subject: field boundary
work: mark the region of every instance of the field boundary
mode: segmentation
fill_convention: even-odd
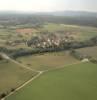
[[[16,89],[15,90],[14,92],[10,92],[7,96],[1,99],[2,100],[6,100],[6,98],[10,96],[21,89],[28,84],[37,78],[42,74],[43,74],[43,72],[39,72],[39,73],[29,80],[22,85]]]
[[[14,63],[20,66],[21,67],[31,71],[37,72],[41,72],[41,71],[36,70],[24,65],[20,63],[15,60],[14,60],[5,54],[2,53],[2,55],[5,59],[9,60]]]
[[[41,76],[42,74],[47,72],[56,70],[68,67],[69,66],[75,65],[83,63],[82,61],[76,63],[68,64],[64,66],[59,68],[59,67],[48,70],[41,71],[35,70],[24,65],[19,63],[16,61],[12,59],[8,56],[6,54],[2,54],[4,58],[9,60],[19,65],[21,66],[19,67],[22,67],[26,69],[31,71],[38,72],[38,74],[34,76],[34,77],[27,81],[23,84],[17,88],[16,88],[14,92],[10,92],[8,95],[1,99],[2,100],[6,100],[6,98],[10,96],[21,89],[25,86],[27,85],[34,80]]]

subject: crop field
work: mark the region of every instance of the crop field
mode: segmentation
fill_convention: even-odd
[[[16,29],[16,32],[22,34],[26,34],[24,33],[28,34],[26,33],[31,33],[36,30],[30,28],[26,28],[24,29]]]
[[[97,59],[97,46],[93,46],[95,47],[88,47],[80,49],[77,50],[80,54],[92,57]]]
[[[65,65],[74,63],[79,62],[78,60],[72,57],[69,53],[70,52],[65,52],[67,51],[63,52],[59,52],[53,53],[49,53],[41,55],[37,55],[22,57],[17,59],[17,61],[27,66],[32,68],[33,69],[42,70],[46,70],[53,69],[59,67],[61,67]]]
[[[66,100],[97,100],[97,66],[96,64],[88,63],[84,63],[80,64],[72,65],[65,67],[64,65],[64,68],[52,71],[47,72],[42,75],[38,78],[33,81],[19,91],[15,93],[7,98],[5,99],[8,100],[61,100],[59,99]]]
[[[29,37],[33,36],[33,34],[35,34],[39,31],[33,28],[23,28],[21,29],[16,29],[16,33],[23,36],[24,37],[30,38],[28,37],[31,36]]]
[[[11,91],[12,88],[16,88],[28,80],[37,73],[28,70],[24,68],[22,68],[18,65],[9,61],[3,60],[4,61],[0,61],[0,95],[2,93],[6,93]]]

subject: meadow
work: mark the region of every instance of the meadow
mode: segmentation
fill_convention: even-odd
[[[72,65],[64,67],[64,68],[47,72],[42,75],[38,78],[34,80],[26,86],[19,91],[15,93],[7,98],[5,99],[8,100],[62,100],[60,99],[65,100],[97,100],[97,66],[96,64],[88,63],[82,63],[80,64]]]

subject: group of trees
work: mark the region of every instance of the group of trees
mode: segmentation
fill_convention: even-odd
[[[0,52],[7,53],[5,54],[10,54],[18,50],[13,49],[9,49],[5,47],[0,47]]]
[[[31,50],[21,49],[17,51],[12,53],[11,56],[11,57],[16,58],[22,56],[30,55],[35,54],[43,53],[50,52],[56,52],[65,50],[69,50],[74,49],[86,47],[93,46],[97,45],[97,44],[95,44],[94,40],[93,39],[93,38],[87,41],[81,42],[73,42],[63,43],[60,45],[56,47],[57,46],[51,46],[44,48],[39,47],[41,48],[35,48]],[[77,55],[75,51],[75,53],[72,51],[72,52],[77,58],[78,53]],[[80,58],[78,55],[78,57],[80,60],[82,56],[80,54]]]
[[[91,62],[97,64],[97,59],[96,59],[92,57],[90,60]]]
[[[1,54],[0,57],[0,61],[4,59],[3,58]]]
[[[82,60],[84,58],[82,54],[81,54],[75,50],[73,49],[71,49],[70,52],[71,55],[77,59]]]
[[[26,44],[27,40],[21,39],[22,40],[16,39],[18,40],[10,41],[6,41],[5,44],[11,46],[13,46],[21,44]]]
[[[4,93],[1,93],[0,95],[0,99],[1,99],[7,96],[8,94],[8,92]],[[16,91],[15,90],[15,88],[13,88],[9,91],[12,92]]]
[[[14,13],[8,13],[4,14],[0,14],[0,24],[6,27],[9,26],[21,25],[32,24],[35,26],[33,27],[40,27],[41,25],[42,24],[46,22],[55,23],[68,24],[77,25],[92,26],[97,27],[97,17],[95,16],[55,16],[48,14],[50,15],[46,14],[48,15],[42,14],[44,15],[40,14],[41,15],[37,14],[28,14],[24,13],[26,14]]]
[[[5,97],[10,93],[6,92],[7,93],[4,92],[0,94],[0,99],[1,99]],[[12,92],[16,91],[15,90],[15,88],[13,88],[9,91]]]
[[[97,37],[94,37],[89,40],[83,41],[79,42],[81,41],[75,41],[75,39],[74,39],[69,36],[68,37],[66,36],[58,36],[58,38],[55,34],[51,34],[51,36],[46,35],[46,37],[44,34],[44,37],[40,36],[32,37],[29,41],[28,39],[27,44],[29,47],[33,46],[35,48],[44,48],[44,49],[49,48],[53,48],[57,49],[55,48],[59,49],[57,48],[64,49],[76,48],[80,48],[84,47],[97,45]]]
[[[66,40],[61,41],[59,45],[55,46],[57,45],[53,44],[48,46],[42,47],[41,46],[37,47],[33,47],[32,49],[28,49],[24,48],[23,50],[23,48],[17,49],[9,49],[5,47],[0,47],[0,52],[2,52],[6,53],[12,57],[16,59],[17,58],[21,56],[24,56],[29,55],[42,53],[49,52],[53,52],[57,51],[68,50],[80,48],[86,47],[93,46],[97,45],[97,37],[94,37],[89,40],[84,41],[80,42],[76,41],[64,41]],[[36,37],[27,42],[28,46],[32,46],[30,45],[32,44],[36,45],[41,42],[38,37]],[[43,39],[42,40],[43,42]]]
[[[97,64],[97,59],[93,57],[86,55],[84,55],[80,53],[76,50],[75,49],[71,49],[70,52],[71,55],[77,59],[82,60],[87,59],[91,62]]]
[[[45,33],[47,34],[44,33],[37,36],[33,37],[29,40],[27,41],[27,45],[31,47],[31,46],[35,48],[42,48],[55,47],[62,46],[60,45],[64,43],[65,44],[67,42],[74,41],[74,37],[70,35],[64,34],[61,33],[61,34],[57,32],[56,33],[50,32]]]

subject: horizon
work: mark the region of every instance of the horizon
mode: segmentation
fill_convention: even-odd
[[[4,1],[0,0],[0,12],[3,11],[1,12],[7,11],[22,12],[51,12],[66,11],[80,11],[93,12],[97,12],[97,6],[96,8],[97,1],[95,0],[94,1],[90,0],[72,0],[74,1],[68,0],[45,0],[39,1],[41,0],[34,0],[36,1],[32,0],[26,0],[28,1],[24,0],[2,0]]]
[[[44,12],[40,11],[41,12],[37,11],[25,11],[13,10],[0,10],[0,13],[7,13],[5,12],[12,13],[51,13],[56,12],[54,13],[61,12],[81,12],[86,13],[84,12],[89,13],[97,13],[96,11],[92,11],[80,10],[66,10],[54,11],[42,11]]]

